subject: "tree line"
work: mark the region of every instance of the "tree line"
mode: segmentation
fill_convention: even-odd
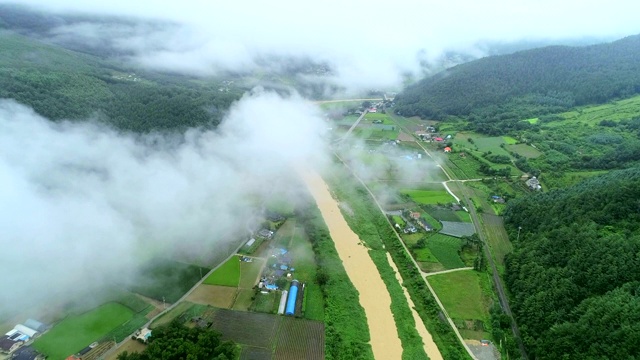
[[[470,119],[470,129],[483,133],[494,135],[503,134],[513,130],[525,130],[533,125],[520,120],[541,115],[560,112],[575,106],[606,102],[613,99],[629,97],[640,92],[640,34],[609,43],[581,47],[553,46],[518,52],[513,54],[488,57],[456,66],[419,82],[409,87],[396,98],[396,112],[404,116],[418,116],[431,119],[444,120],[451,116],[462,116]]]
[[[511,294],[512,309],[529,352],[537,359],[631,359],[640,357],[640,350],[636,345],[640,339],[640,229],[640,169],[636,168],[614,171],[568,188],[516,199],[509,203],[505,213],[506,226],[516,240],[517,227],[522,227],[519,239],[514,244],[514,251],[505,258],[506,271],[505,280]]]

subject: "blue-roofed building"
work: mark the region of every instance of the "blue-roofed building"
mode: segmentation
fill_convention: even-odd
[[[269,290],[278,290],[278,286],[274,284],[268,284],[264,286],[266,287],[265,288]]]

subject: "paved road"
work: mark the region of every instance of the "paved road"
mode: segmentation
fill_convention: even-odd
[[[363,113],[349,129],[343,136],[339,141],[343,141],[347,139],[355,128],[356,128],[359,123],[364,117],[367,113],[369,111],[365,109]]]
[[[485,256],[489,262],[492,272],[493,281],[498,294],[500,304],[504,312],[513,319],[512,313],[509,305],[508,298],[505,292],[503,284],[490,251],[484,232],[483,232],[476,212],[470,200],[465,187],[461,187],[462,194],[465,201],[469,205],[468,209],[472,219],[474,226],[479,237],[483,244],[483,248]],[[512,330],[517,342],[521,353],[521,357],[526,360],[528,357],[520,336],[519,330],[514,318],[511,323]],[[459,181],[463,182],[464,180],[453,179],[444,168],[439,163],[437,159],[418,141],[416,142],[423,150],[443,171],[449,180],[445,182],[452,181]],[[406,131],[401,124],[396,122],[397,125],[402,129]],[[392,114],[391,117],[396,116]]]
[[[409,256],[415,267],[420,273],[422,278],[427,286],[443,314],[444,314],[447,320],[460,342],[467,352],[470,357],[475,360],[478,360],[466,343],[459,332],[457,327],[451,318],[433,289],[427,279],[427,273],[423,272],[413,256]],[[361,178],[345,163],[336,152],[335,155],[360,183],[367,191],[380,211],[383,215],[389,226],[393,231],[396,236],[398,241],[403,247],[408,254],[412,254],[386,215],[384,210],[373,193]]]
[[[473,206],[469,206],[469,212],[470,214],[477,233],[484,246],[483,247],[485,257],[489,262],[492,272],[492,276],[496,290],[497,290],[500,304],[504,312],[509,316],[513,318],[509,304],[507,295],[506,295],[502,281],[489,248],[485,234],[482,230],[475,208]],[[521,354],[522,358],[526,360],[528,357],[520,336],[519,330],[514,319],[511,323],[512,332],[516,338]],[[466,188],[463,188],[462,191],[466,204],[471,204]]]
[[[156,319],[170,311],[183,301],[199,286],[203,283],[206,278],[221,266],[229,259],[237,254],[241,247],[244,246],[244,242],[238,246],[232,254],[218,265],[212,269],[203,277],[185,294],[177,301],[161,312],[148,321],[143,327],[149,327],[152,322]],[[120,343],[116,343],[114,347],[100,356],[100,359],[105,359],[114,352],[131,337],[135,333],[133,333],[128,336]]]

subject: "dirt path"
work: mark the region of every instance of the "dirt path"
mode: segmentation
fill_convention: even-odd
[[[402,359],[402,348],[393,316],[391,310],[391,299],[385,284],[378,275],[378,270],[369,255],[367,248],[360,244],[360,239],[350,228],[340,211],[338,204],[331,195],[322,178],[316,173],[310,170],[301,171],[302,177],[314,198],[318,206],[348,275],[360,295],[359,299],[366,315],[371,337],[371,345],[375,359]]]
[[[425,274],[424,276],[430,276],[443,274],[460,271],[468,270],[472,270],[475,268],[471,267],[464,267],[462,268],[458,268],[446,270],[435,272]]]
[[[410,296],[406,288],[402,286],[404,294],[407,300],[416,324],[416,328],[423,341],[424,349],[430,360],[444,360],[432,337],[426,328],[424,323],[415,309],[415,305]],[[401,285],[403,281],[396,265],[391,257],[390,253],[387,253],[388,261],[395,272],[396,278]]]

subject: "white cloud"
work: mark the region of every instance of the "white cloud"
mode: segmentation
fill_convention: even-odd
[[[228,116],[216,131],[190,130],[182,135],[138,135],[123,133],[92,122],[50,122],[27,108],[10,100],[0,100],[0,249],[0,280],[2,312],[25,306],[55,295],[72,293],[74,289],[91,290],[121,277],[153,256],[170,256],[205,263],[234,249],[258,223],[256,200],[269,198],[273,192],[296,199],[298,189],[292,166],[300,162],[321,165],[327,154],[322,134],[325,124],[317,115],[315,107],[297,97],[283,99],[276,94],[258,92],[247,95],[232,107]]]
[[[119,39],[121,47],[136,50],[137,60],[144,64],[165,69],[209,74],[221,69],[232,70],[252,69],[256,57],[272,55],[307,57],[331,63],[337,72],[336,82],[347,87],[372,87],[398,84],[399,74],[406,71],[417,72],[420,59],[435,59],[446,50],[472,49],[478,41],[515,41],[525,39],[563,39],[587,36],[607,38],[624,36],[640,32],[640,25],[635,15],[640,9],[640,3],[628,0],[599,1],[507,1],[503,0],[477,1],[459,0],[445,1],[421,1],[405,0],[390,2],[352,1],[347,2],[332,0],[319,3],[308,3],[290,0],[274,2],[245,1],[213,2],[199,0],[162,2],[120,0],[81,2],[66,0],[49,1],[39,0],[26,0],[22,2],[53,11],[126,16],[170,21],[180,25]]]

